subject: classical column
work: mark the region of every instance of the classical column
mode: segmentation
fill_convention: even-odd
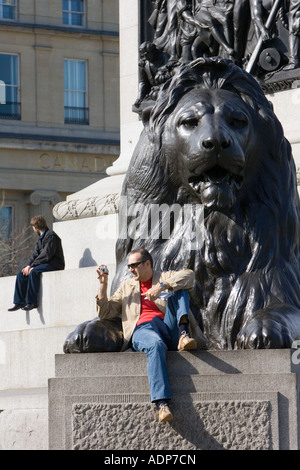
[[[138,57],[139,19],[139,0],[127,0],[120,3],[119,7],[120,11],[120,88],[120,116],[121,152],[119,158],[106,171],[109,176],[126,174],[130,160],[138,140],[143,127],[139,119],[137,114],[132,112],[132,106],[136,99],[138,87]]]

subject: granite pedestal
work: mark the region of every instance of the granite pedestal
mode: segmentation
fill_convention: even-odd
[[[158,423],[156,406],[150,403],[145,354],[133,352],[56,355],[56,377],[49,380],[49,449],[56,450],[194,450],[256,450],[299,449],[299,364],[293,364],[292,356],[294,350],[275,350],[213,351],[189,352],[168,352],[168,366],[173,397],[171,404],[174,420],[167,423]]]

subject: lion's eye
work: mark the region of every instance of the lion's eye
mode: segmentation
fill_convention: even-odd
[[[196,128],[198,125],[198,120],[195,118],[188,118],[181,120],[180,125],[190,129]]]
[[[237,129],[241,129],[248,125],[248,120],[246,116],[242,115],[232,115],[227,117],[229,118],[227,119],[228,123],[232,128]]]

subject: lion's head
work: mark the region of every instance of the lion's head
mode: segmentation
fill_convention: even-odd
[[[299,278],[299,201],[296,184],[296,175],[290,145],[284,137],[282,127],[256,80],[231,62],[219,58],[201,59],[180,66],[172,79],[164,85],[149,115],[145,115],[145,127],[135,151],[124,183],[120,208],[121,224],[120,237],[117,244],[117,272],[112,288],[128,275],[126,271],[126,256],[130,250],[143,246],[153,253],[156,268],[165,270],[186,267],[195,270],[197,283],[191,297],[192,307],[213,347],[233,347],[240,330],[251,317],[277,301],[298,306]],[[201,239],[191,242],[193,218],[185,218],[184,222],[170,221],[171,237],[150,236],[146,229],[154,204],[201,205],[204,209],[204,233]],[[131,209],[139,204],[139,232],[134,236],[128,233],[128,227],[136,215]]]
[[[166,123],[164,132],[162,136],[162,147],[170,168],[171,180],[175,185],[183,186],[190,193],[190,198],[202,204],[206,207],[218,210],[233,208],[246,181],[245,176],[253,172],[253,168],[257,163],[248,158],[248,154],[254,154],[257,148],[257,143],[250,138],[254,132],[251,112],[246,104],[237,96],[227,90],[219,89],[203,89],[195,88],[182,97]]]

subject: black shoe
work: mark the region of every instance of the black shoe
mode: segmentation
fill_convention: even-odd
[[[8,309],[8,311],[12,312],[15,311],[16,311],[24,307],[24,304],[15,304],[14,306]]]
[[[34,309],[38,307],[38,305],[34,304],[26,304],[26,305],[22,307],[22,310],[28,311]]]

